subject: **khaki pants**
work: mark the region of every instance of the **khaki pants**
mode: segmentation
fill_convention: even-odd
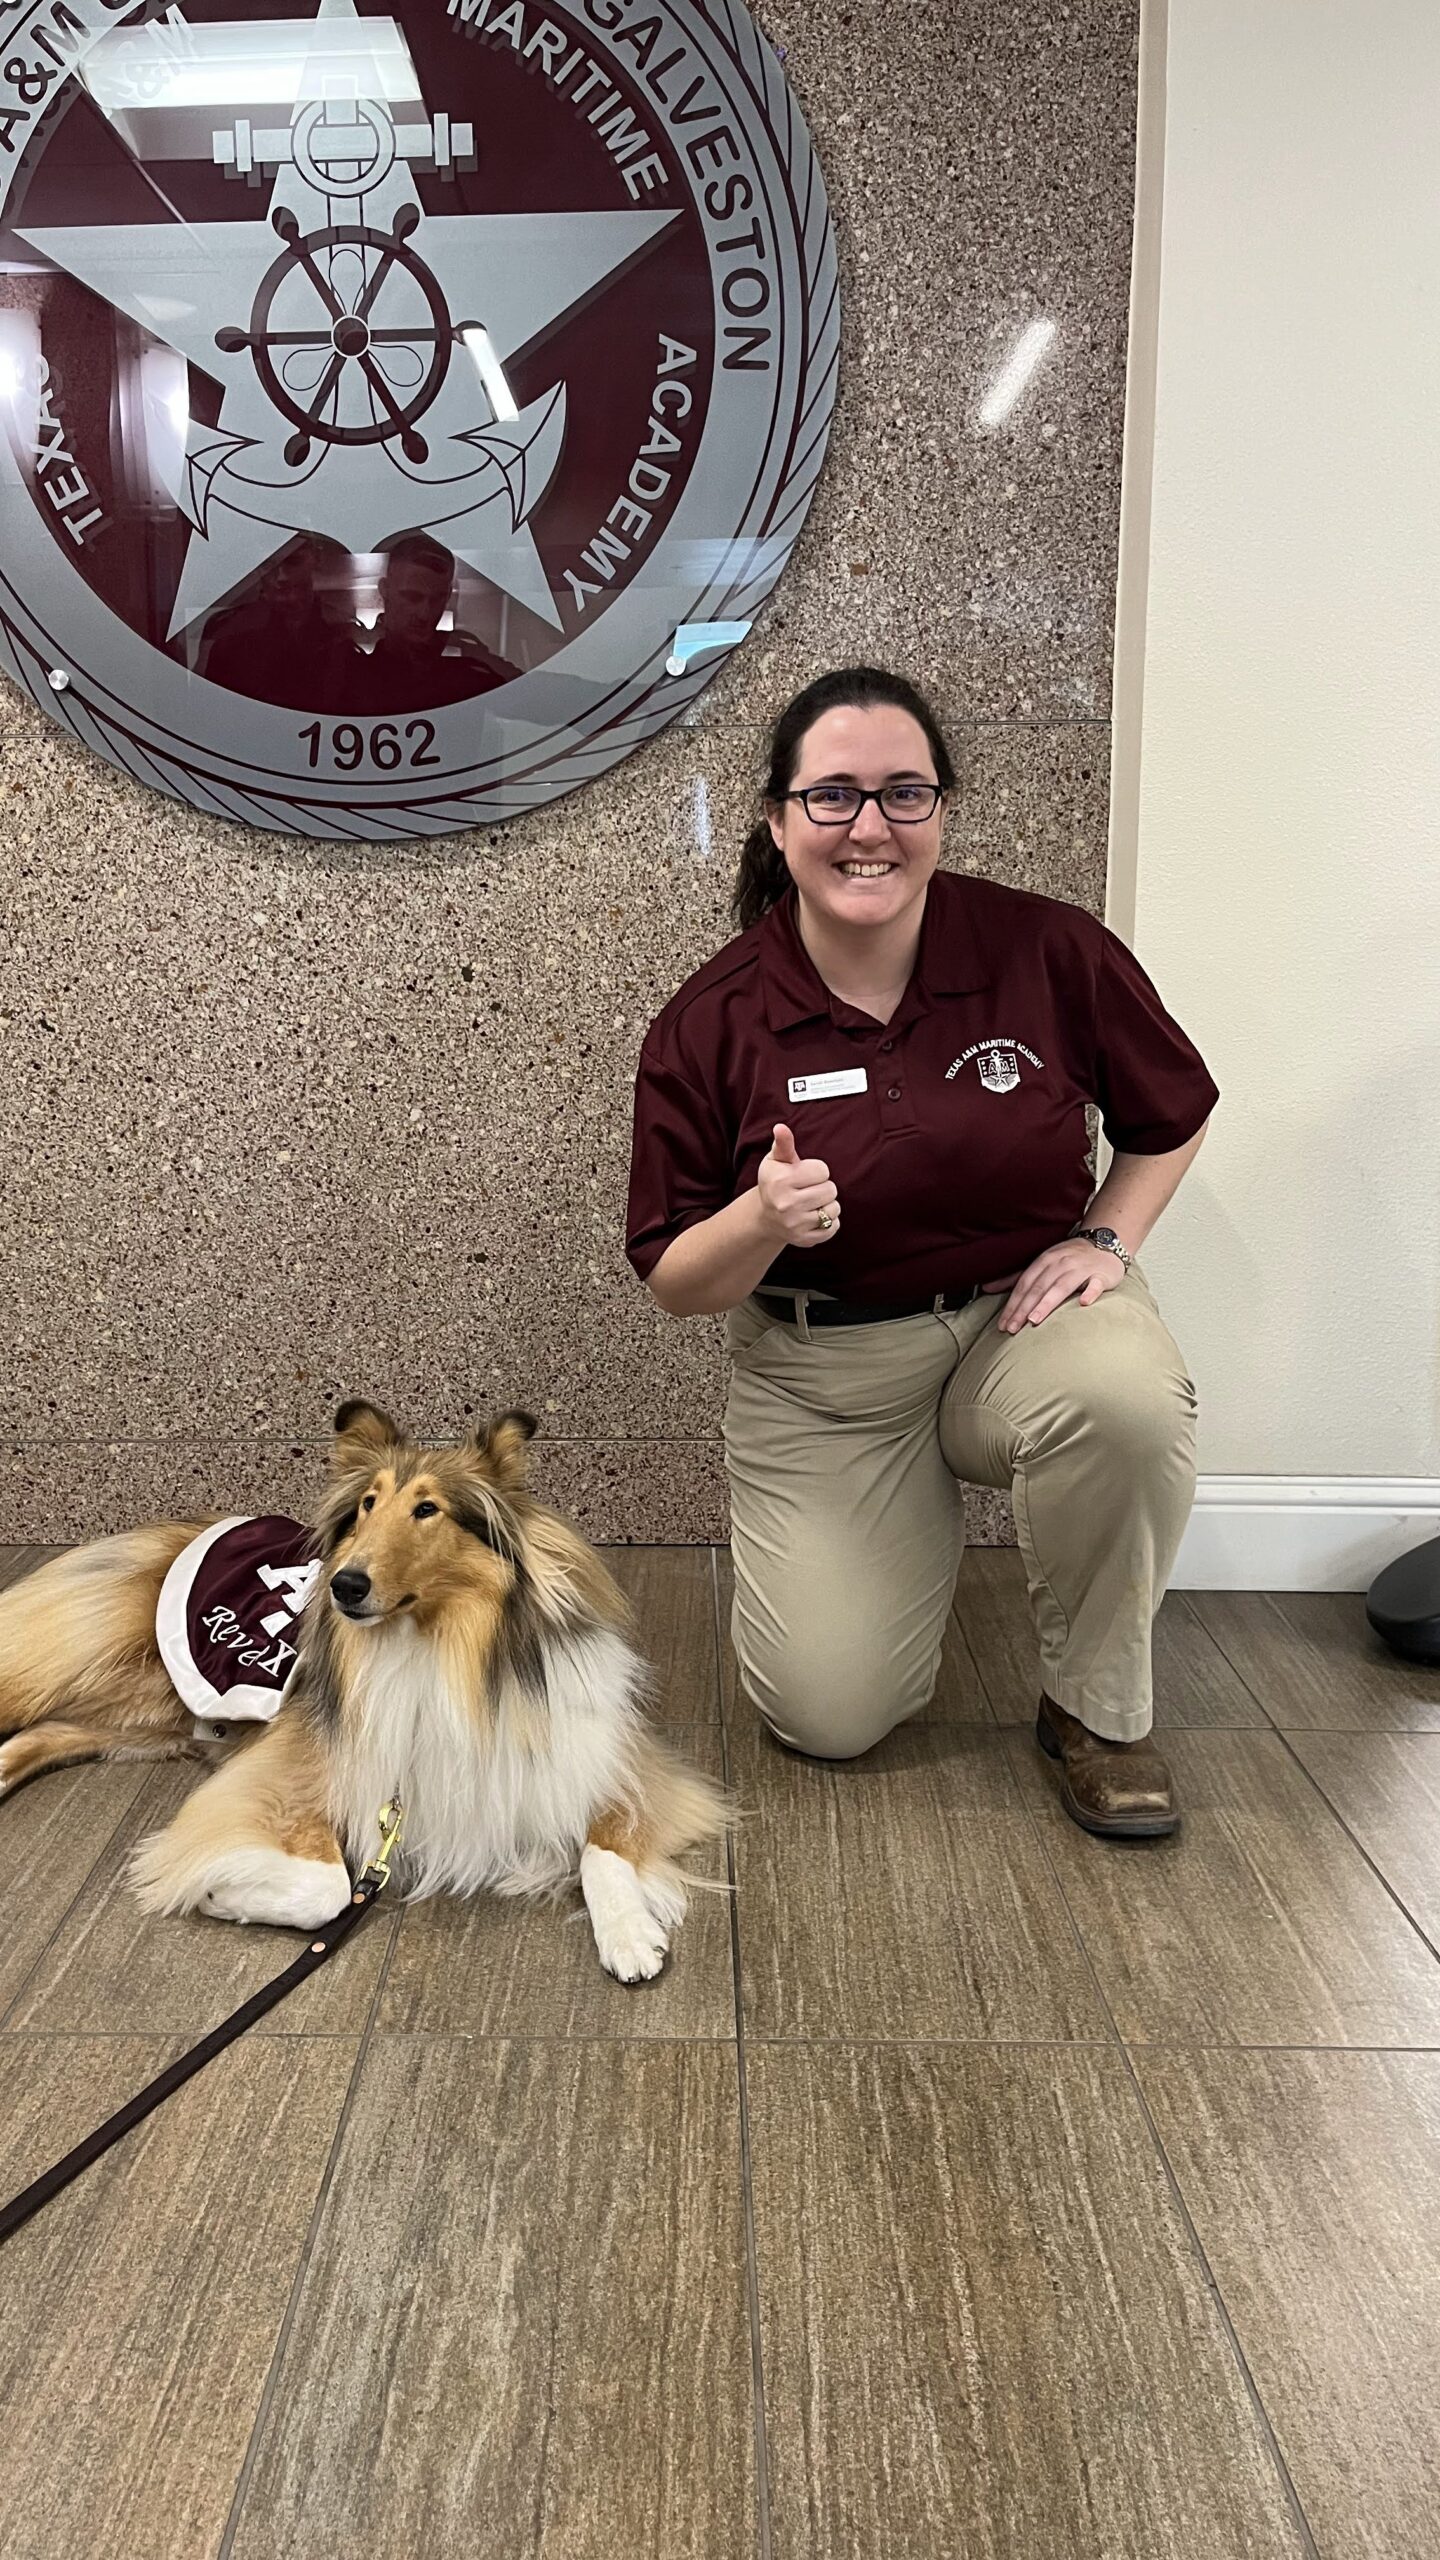
[[[961,1312],[801,1333],[751,1297],[728,1318],[734,1371],[724,1425],[735,1569],[733,1633],[744,1689],[782,1742],[818,1757],[850,1758],[925,1705],[933,1690],[965,1532],[959,1479],[1011,1491],[1046,1693],[1093,1731],[1113,1740],[1136,1740],[1152,1723],[1150,1633],[1194,1498],[1195,1389],[1138,1266],[1088,1309],[1070,1302],[1018,1336],[997,1331],[1004,1295],[981,1298]]]

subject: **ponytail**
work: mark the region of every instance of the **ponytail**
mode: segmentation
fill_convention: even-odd
[[[954,764],[935,715],[925,698],[906,680],[877,669],[864,667],[835,671],[815,680],[791,701],[775,724],[764,797],[768,807],[780,803],[791,789],[804,737],[818,719],[831,709],[889,707],[905,710],[924,732],[942,791],[950,792],[957,782]],[[790,885],[790,872],[764,817],[751,830],[743,845],[732,894],[732,910],[742,930],[760,921],[781,899]]]
[[[757,922],[778,902],[791,882],[784,856],[775,842],[767,819],[762,819],[751,830],[742,848],[732,898],[732,909],[742,930]]]

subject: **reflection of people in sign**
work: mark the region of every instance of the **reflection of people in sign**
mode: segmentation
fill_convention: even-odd
[[[287,706],[322,711],[345,709],[344,686],[350,654],[351,625],[331,618],[322,605],[319,590],[327,570],[335,570],[334,585],[343,596],[349,588],[350,557],[337,543],[306,534],[268,562],[254,596],[213,616],[203,637],[198,670],[206,679],[241,694]]]
[[[456,563],[450,551],[424,532],[412,532],[387,545],[381,584],[381,613],[372,648],[355,656],[349,677],[347,707],[363,715],[418,710],[456,702],[484,693],[508,681],[516,671],[489,653],[470,632],[438,627],[452,602]]]

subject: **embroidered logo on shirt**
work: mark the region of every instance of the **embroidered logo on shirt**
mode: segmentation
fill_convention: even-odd
[[[1014,1051],[998,1049],[980,1054],[979,1073],[982,1084],[991,1091],[1006,1092],[1018,1085],[1021,1079]]]
[[[973,1058],[977,1059],[980,1081],[987,1090],[1003,1094],[1013,1090],[1022,1082],[1019,1061],[1022,1057],[1038,1070],[1043,1070],[1044,1063],[1033,1050],[1010,1035],[1001,1035],[998,1039],[974,1044],[953,1061],[946,1074],[946,1081],[953,1081],[967,1063]]]

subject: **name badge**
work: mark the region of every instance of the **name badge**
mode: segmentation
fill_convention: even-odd
[[[862,1093],[868,1090],[868,1078],[866,1069],[858,1068],[790,1078],[787,1085],[788,1099],[793,1103]]]

